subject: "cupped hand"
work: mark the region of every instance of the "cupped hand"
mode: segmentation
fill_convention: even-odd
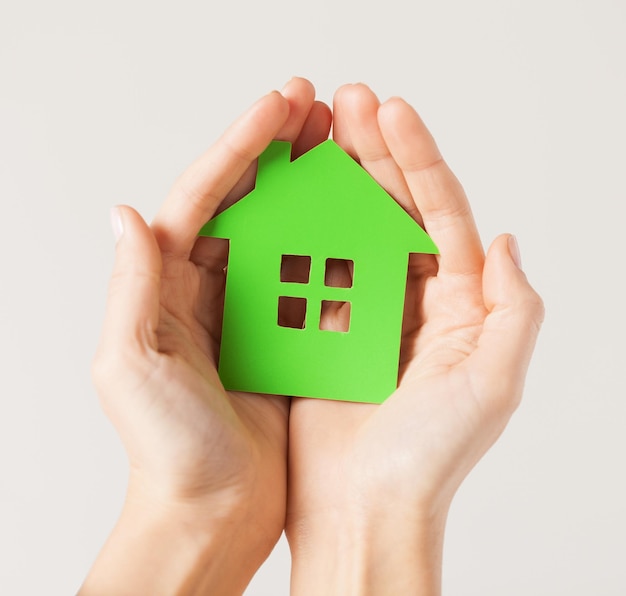
[[[314,399],[293,399],[290,418],[289,487],[287,534],[295,553],[315,550],[315,538],[324,527],[333,535],[345,524],[355,528],[365,520],[397,517],[411,527],[411,520],[443,517],[459,484],[501,433],[521,398],[524,379],[543,315],[543,304],[522,273],[515,239],[508,235],[498,236],[485,256],[465,192],[442,158],[435,143],[417,113],[403,100],[395,97],[381,104],[372,91],[362,84],[341,87],[334,98],[333,136],[426,230],[440,249],[440,255],[411,255],[406,296],[398,388],[381,406]],[[340,324],[329,319],[325,325]]]
[[[176,183],[150,228],[130,206],[113,210],[113,224],[118,236],[103,333],[93,369],[95,382],[103,406],[122,439],[130,461],[129,498],[145,503],[160,502],[173,509],[180,506],[192,510],[195,525],[210,524],[215,518],[226,519],[234,513],[247,515],[267,554],[283,529],[285,510],[288,398],[225,392],[216,371],[227,249],[220,240],[196,237],[200,228],[217,210],[252,188],[256,158],[274,137],[294,142],[294,152],[303,152],[327,137],[331,119],[329,107],[314,100],[314,89],[305,79],[292,79],[282,91],[266,95],[228,129],[218,142],[193,164]]]

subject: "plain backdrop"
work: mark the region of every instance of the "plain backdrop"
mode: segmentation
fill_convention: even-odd
[[[626,198],[626,3],[622,0],[518,0],[254,1],[176,1],[0,0],[0,594],[69,595],[77,590],[119,513],[126,485],[126,459],[114,429],[101,412],[90,378],[90,362],[98,339],[114,246],[108,219],[111,204],[132,203],[149,221],[179,173],[258,97],[300,74],[316,83],[319,98],[329,102],[341,83],[366,81],[381,98],[402,95],[419,110],[469,194],[485,245],[502,231],[517,234],[526,273],[545,300],[547,317],[527,381],[524,401],[504,435],[470,475],[453,502],[445,542],[444,595],[571,596],[626,594],[626,385],[624,379],[626,321],[624,205]],[[247,590],[246,596],[288,595],[289,551],[283,538]]]

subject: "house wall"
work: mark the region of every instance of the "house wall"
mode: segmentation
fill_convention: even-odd
[[[245,253],[232,243],[229,261],[219,373],[226,388],[235,390],[374,402],[381,402],[396,388],[402,318],[408,257],[400,255],[390,262],[373,259],[371,254],[355,262],[353,288],[331,288],[323,286],[325,261],[327,257],[345,257],[332,252],[312,254],[310,283],[280,283],[281,252],[274,247],[259,250],[253,255]],[[319,316],[322,300],[345,300],[351,303],[350,327],[347,332],[319,330]],[[281,295],[307,298],[307,314],[303,330],[278,326],[278,299]],[[306,254],[306,248],[300,247],[299,254]]]

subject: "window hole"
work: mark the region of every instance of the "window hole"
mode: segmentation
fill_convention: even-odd
[[[353,287],[353,280],[354,264],[353,260],[329,258],[326,261],[324,282],[326,287],[349,288]]]
[[[287,255],[282,255],[280,274],[280,281],[290,283],[300,283],[305,284],[309,283],[311,263],[311,256]]]
[[[305,325],[307,302],[306,298],[279,296],[278,301],[278,326],[299,329],[303,329]]]
[[[321,304],[320,325],[321,330],[340,332],[348,332],[350,327],[351,307],[351,302],[323,300]]]

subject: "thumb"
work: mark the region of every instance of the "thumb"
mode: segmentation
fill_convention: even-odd
[[[514,410],[521,398],[526,373],[544,315],[543,301],[528,282],[520,267],[519,251],[515,237],[505,234],[495,239],[487,254],[483,272],[483,293],[485,306],[488,311],[476,351],[466,360],[478,398],[496,402],[510,411]]]
[[[118,375],[132,363],[145,362],[144,357],[147,351],[157,349],[156,333],[159,317],[159,301],[161,266],[161,256],[155,239],[149,227],[135,210],[125,205],[111,209],[111,221],[116,240],[115,260],[110,281],[101,340],[94,364],[94,378],[97,383],[110,383],[113,375]]]

